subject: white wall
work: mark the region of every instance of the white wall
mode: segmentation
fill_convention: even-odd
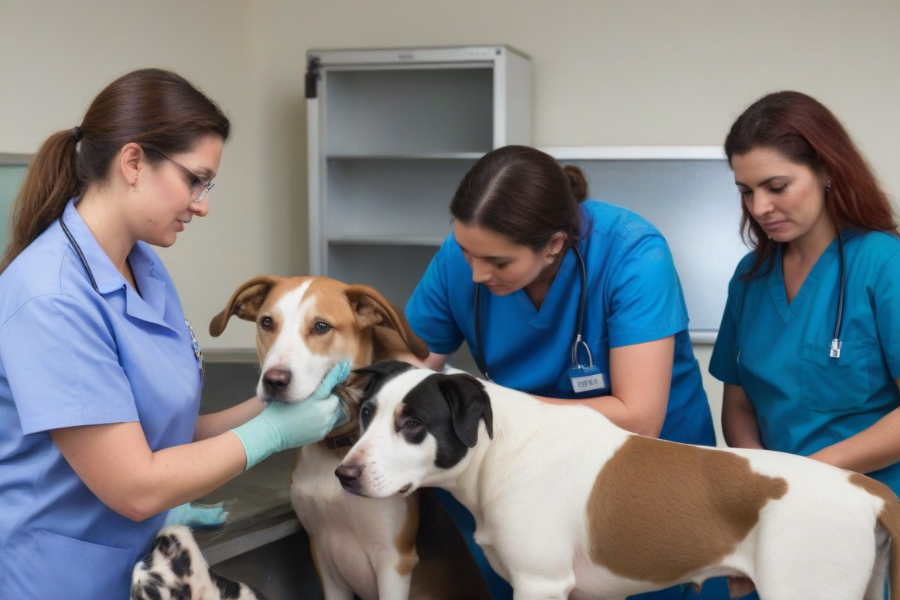
[[[843,120],[895,199],[900,190],[900,112],[895,108],[900,94],[900,3],[895,0],[581,0],[381,0],[374,2],[359,0],[157,0],[147,3],[89,0],[0,0],[0,152],[32,152],[51,131],[76,125],[93,96],[116,75],[144,65],[169,66],[195,82],[221,104],[234,121],[234,138],[228,145],[207,219],[195,221],[174,247],[161,252],[178,285],[187,314],[197,325],[203,347],[251,346],[252,328],[248,323],[231,324],[221,339],[210,340],[204,327],[241,281],[261,273],[301,274],[307,271],[306,229],[305,54],[309,48],[373,47],[508,44],[532,56],[534,67],[534,144],[540,146],[615,145],[720,145],[733,119],[751,102],[766,92],[789,88],[809,93],[824,102]],[[720,398],[721,386],[707,380],[711,400]],[[696,349],[705,371],[710,349]]]

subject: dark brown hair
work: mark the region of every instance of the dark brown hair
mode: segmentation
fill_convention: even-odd
[[[845,229],[876,230],[898,234],[898,228],[889,200],[877,181],[872,170],[840,122],[831,111],[810,96],[795,91],[782,91],[764,96],[752,104],[734,123],[725,141],[724,148],[730,165],[735,155],[743,155],[757,148],[770,148],[779,152],[792,162],[805,165],[831,182],[826,197],[826,209],[837,232]],[[746,277],[752,277],[764,263],[774,258],[777,242],[770,240],[742,202],[741,232],[744,238],[756,251],[755,260]]]
[[[230,122],[217,105],[189,82],[175,73],[161,69],[142,69],[124,75],[107,86],[92,102],[80,126],[55,133],[46,140],[33,158],[20,191],[13,206],[11,239],[0,263],[0,273],[63,212],[69,199],[80,194],[91,184],[104,181],[114,157],[125,144],[133,142],[145,147],[147,161],[154,165],[163,160],[162,152],[170,155],[190,151],[204,136],[215,135],[226,141],[230,132]]]
[[[503,235],[514,243],[526,246],[536,251],[545,247],[555,233],[562,231],[567,234],[569,243],[573,243],[582,237],[582,217],[579,205],[588,195],[588,183],[580,169],[574,166],[562,166],[551,156],[534,148],[523,146],[506,146],[490,152],[477,161],[461,182],[451,203],[450,210],[455,219],[466,225],[476,225]]]

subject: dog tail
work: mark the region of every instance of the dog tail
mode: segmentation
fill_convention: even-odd
[[[891,540],[890,549],[890,558],[888,572],[890,593],[889,600],[900,600],[900,500],[894,492],[887,486],[875,480],[860,474],[855,473],[850,476],[850,482],[861,487],[874,496],[880,498],[883,502],[882,506],[877,518],[878,522],[888,534]]]

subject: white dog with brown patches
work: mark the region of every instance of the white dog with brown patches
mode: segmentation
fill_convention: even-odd
[[[442,374],[389,360],[360,371],[372,376],[360,406],[361,436],[336,472],[347,491],[379,499],[429,486],[445,488],[474,514],[477,526],[475,537],[495,570],[513,584],[516,600],[617,599],[682,583],[701,583],[710,577],[727,576],[739,582],[753,581],[762,600],[882,600],[888,566],[892,583],[891,600],[900,599],[900,552],[890,552],[900,533],[900,502],[889,488],[869,478],[798,456],[768,451],[706,448],[672,443],[630,434],[587,407],[546,405],[524,394],[461,374]]]
[[[351,420],[321,442],[300,448],[291,481],[291,502],[311,541],[312,551],[326,600],[351,600],[354,593],[364,600],[399,600],[413,598],[470,600],[490,597],[489,591],[461,537],[431,494],[370,500],[345,493],[333,473],[358,436],[357,413],[359,393],[337,387]],[[428,354],[427,348],[411,331],[407,322],[377,291],[365,285],[349,285],[326,277],[263,277],[248,280],[235,291],[224,310],[210,322],[210,334],[220,336],[231,316],[256,322],[256,344],[262,372],[256,393],[264,401],[298,402],[308,397],[336,364],[349,359],[354,367],[365,367],[377,359],[392,358],[416,362]]]

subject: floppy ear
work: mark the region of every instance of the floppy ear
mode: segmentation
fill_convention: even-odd
[[[419,359],[425,359],[429,354],[429,350],[422,340],[412,331],[402,311],[399,311],[392,305],[376,290],[366,285],[352,285],[347,288],[345,293],[356,312],[357,320],[362,328],[380,325],[396,331],[405,346]]]
[[[243,320],[254,321],[262,304],[270,291],[283,278],[270,276],[260,276],[244,282],[233,294],[225,308],[210,321],[209,330],[211,336],[216,337],[223,332],[230,317],[234,315]]]
[[[483,417],[489,437],[493,437],[492,418],[492,411],[490,399],[483,385],[475,378],[466,374],[455,374],[451,375],[443,375],[438,384],[439,389],[449,405],[455,433],[464,444],[471,449],[477,444],[479,422]]]

